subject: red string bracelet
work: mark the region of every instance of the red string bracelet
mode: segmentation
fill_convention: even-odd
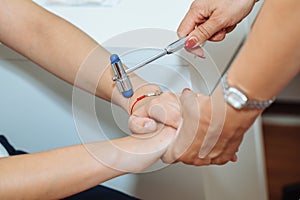
[[[156,92],[151,92],[143,95],[137,98],[134,103],[133,103],[131,108],[130,111],[130,115],[132,115],[133,109],[136,104],[143,99],[147,97],[156,96],[158,96],[162,94],[162,91],[154,91]]]

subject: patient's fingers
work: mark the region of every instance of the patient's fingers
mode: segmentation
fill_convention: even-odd
[[[145,117],[138,117],[133,115],[129,117],[128,125],[129,129],[134,133],[141,134],[149,133],[153,132],[157,130],[157,124],[155,121],[155,120]]]
[[[166,125],[177,129],[180,123],[181,116],[180,107],[180,103],[177,96],[174,93],[166,92],[155,98],[148,99],[148,101],[141,101],[138,107],[133,111],[133,115],[130,118],[128,124],[131,131],[138,134],[143,133],[149,133],[155,131],[157,128],[157,122],[160,122]]]
[[[180,103],[178,97],[174,94],[169,92],[165,92],[158,98],[151,100],[149,104],[146,109],[147,111],[147,115],[151,118],[166,125],[170,126],[176,129],[177,129],[180,123],[181,119]]]

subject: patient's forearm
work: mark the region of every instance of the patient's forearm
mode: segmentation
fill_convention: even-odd
[[[124,98],[119,92],[115,91],[114,95],[112,95],[116,84],[112,80],[113,74],[110,65],[110,53],[96,42],[90,37],[76,27],[65,20],[45,10],[31,1],[25,0],[2,0],[0,10],[0,41],[11,48],[25,56],[43,68],[67,82],[83,89],[101,98],[114,103],[122,107],[127,111],[129,106],[128,99]],[[140,78],[136,76],[131,79],[134,89],[138,88],[142,84],[146,82]]]
[[[0,175],[1,179],[0,184],[0,199],[59,199],[89,188],[111,178],[123,174],[119,171],[116,171],[103,165],[93,158],[87,151],[83,145],[69,147],[40,153],[9,157],[0,159]]]
[[[0,159],[0,199],[59,199],[74,194],[92,187],[115,177],[128,173],[140,172],[158,160],[164,152],[175,134],[175,130],[171,128],[165,128],[162,132],[158,132],[154,135],[150,135],[146,138],[139,138],[131,136],[111,141],[106,141],[73,146],[39,153],[16,156]]]
[[[48,12],[31,1],[25,0],[5,0],[1,2],[0,15],[0,25],[1,23],[0,40],[6,45],[19,52],[43,67],[47,70],[56,75],[73,84],[78,69],[80,65],[93,48],[97,45],[92,39],[75,27],[64,20]],[[99,58],[100,62],[106,63],[103,58],[109,53],[103,50],[103,57]]]
[[[106,100],[111,101],[112,91],[116,84],[111,81],[112,75],[109,65],[109,61],[110,53],[99,45],[89,36],[65,20],[47,11],[33,2],[26,0],[2,0],[0,8],[0,42],[20,53],[37,64],[58,77],[71,84],[77,83],[77,86]],[[127,99],[120,97],[116,103],[127,110]],[[79,74],[81,80],[74,82]],[[91,55],[97,56],[95,59]]]

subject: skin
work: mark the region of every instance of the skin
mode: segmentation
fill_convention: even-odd
[[[165,128],[159,132],[139,138],[131,136],[115,140],[78,145],[47,151],[38,153],[0,158],[0,199],[60,199],[90,188],[115,177],[130,173],[140,172],[158,160],[165,151],[168,144],[174,136],[175,131],[171,128]]]
[[[247,40],[241,51],[231,66],[228,75],[228,82],[229,86],[235,86],[244,92],[250,99],[263,100],[267,100],[272,98],[278,94],[300,70],[300,64],[299,60],[300,54],[299,48],[300,44],[300,27],[296,25],[300,18],[300,2],[296,0],[281,1],[279,0],[266,0]],[[179,159],[177,160],[188,164],[200,165],[215,164],[224,164],[231,160],[236,160],[235,155],[242,141],[244,133],[253,123],[256,118],[261,114],[263,110],[236,110],[221,100],[216,102],[215,106],[219,106],[224,105],[225,109],[220,109],[219,114],[225,116],[224,121],[220,120],[213,122],[208,116],[212,116],[211,106],[214,96],[220,95],[218,89],[211,97],[200,95],[196,95],[191,92],[187,92],[183,99],[188,98],[196,99],[197,103],[192,106],[196,109],[190,109],[191,105],[182,105],[182,110],[190,110],[190,115],[198,116],[198,127],[193,126],[193,120],[184,120],[183,127],[188,127],[181,129],[179,134],[186,135],[193,133],[195,134],[195,139],[185,152],[181,152]],[[223,127],[221,131],[209,131],[209,125],[218,126],[218,124]],[[203,135],[209,138],[217,138],[217,142],[209,140],[203,143]],[[174,152],[180,147],[177,145],[170,145]],[[186,137],[176,137],[184,141]],[[200,115],[192,114],[197,111],[201,114]],[[178,140],[177,144],[184,142]],[[224,21],[231,19],[230,16]],[[216,99],[222,99],[222,95],[221,97]],[[202,39],[198,38],[199,42]],[[194,31],[190,33],[193,35]]]
[[[300,70],[300,64],[299,60],[300,54],[299,48],[300,44],[300,27],[296,25],[300,18],[300,2],[296,0],[266,0],[241,51],[231,66],[228,75],[228,85],[236,87],[245,93],[251,100],[269,100],[276,96]],[[180,100],[180,109],[182,121],[178,135],[168,148],[167,153],[163,156],[163,160],[168,163],[179,162],[199,166],[213,164],[221,165],[237,159],[236,155],[245,133],[255,120],[264,111],[260,109],[248,110],[236,110],[224,101],[221,84],[211,97],[195,93],[185,89]],[[223,36],[218,39],[222,40],[227,32],[223,29],[230,29],[249,13],[255,1],[217,1],[195,0],[178,29],[179,35],[186,35],[190,38],[195,38],[195,45],[200,44],[205,40],[212,39],[221,32]],[[194,53],[194,45],[186,44],[190,51]],[[174,108],[174,112],[166,117],[178,116],[178,112]],[[159,105],[157,99],[153,101],[153,105]]]
[[[200,165],[211,164],[223,164],[234,157],[245,131],[262,111],[238,111],[226,105],[225,121],[223,125],[222,133],[217,143],[210,152],[200,159],[199,154],[200,148],[205,147],[203,141],[210,122],[205,116],[211,116],[210,103],[212,97],[195,94],[190,91],[185,91],[179,101],[182,108],[177,108],[178,99],[173,95],[167,95],[145,99],[135,108],[134,113],[141,109],[141,116],[150,117],[158,112],[152,112],[155,106],[163,104],[174,108],[165,110],[174,112],[172,120],[168,121],[168,114],[159,120],[177,128],[179,124],[179,116],[183,116],[182,128],[176,140],[172,140],[176,131],[168,126],[157,127],[156,122],[149,130],[158,130],[153,134],[145,135],[141,138],[131,136],[107,142],[79,145],[35,154],[11,157],[0,159],[1,186],[0,195],[1,199],[17,199],[21,197],[26,199],[61,198],[84,190],[114,177],[143,170],[161,157],[167,162],[181,161],[188,164]],[[0,10],[0,41],[4,44],[17,51],[48,71],[68,82],[92,93],[103,99],[113,102],[128,111],[133,101],[124,98],[117,93],[113,96],[115,85],[111,80],[112,73],[107,66],[110,54],[84,33],[72,25],[39,7],[30,1],[22,0],[2,0]],[[263,100],[271,98],[278,93],[299,70],[299,27],[294,26],[299,18],[299,4],[297,0],[289,0],[284,2],[278,1],[267,1],[241,53],[231,67],[228,77],[230,85],[234,85],[244,90],[247,95],[253,98]],[[151,85],[146,87],[142,87],[131,99],[136,99],[139,95],[158,90],[157,86]],[[85,68],[81,69],[83,79],[76,81],[76,76],[82,65],[90,62],[90,71]],[[188,145],[178,149],[177,144],[186,144],[184,134],[189,134],[188,142],[192,141],[192,145]],[[133,82],[135,88],[142,86],[145,82],[137,77]],[[137,125],[142,127],[153,120],[146,118]],[[191,103],[184,103],[192,100],[198,103],[195,110],[190,108]],[[98,57],[97,62],[93,61],[94,57],[90,55],[91,51]],[[190,130],[194,125],[190,125],[191,121],[195,123],[197,127]],[[266,34],[266,27],[274,34]],[[188,120],[193,114],[197,120]],[[103,74],[100,80],[95,74]],[[122,147],[123,151],[119,151],[115,146]],[[284,44],[282,48],[278,48],[278,43]],[[21,37],[13,33],[23,33]],[[168,97],[171,101],[166,101],[163,97]],[[263,87],[268,84],[268,91]],[[171,141],[170,148],[166,149]],[[17,194],[14,188],[18,188]],[[108,153],[112,154],[107,158]]]
[[[203,51],[199,45],[203,43],[208,40],[213,41],[220,41],[224,39],[227,33],[231,32],[241,20],[249,14],[255,2],[256,1],[250,0],[195,0],[191,5],[189,10],[180,24],[177,31],[179,36],[182,37],[188,35],[188,39],[185,45],[187,50],[194,54],[199,56],[204,57]]]
[[[15,156],[0,159],[0,199],[59,199],[79,192],[120,175],[141,171],[155,162],[164,154],[167,145],[173,137],[176,130],[169,127],[162,127],[158,129],[158,124],[147,118],[137,125],[145,128],[152,133],[139,138],[134,136],[109,141],[78,145],[34,154]],[[113,73],[109,64],[110,53],[103,48],[87,35],[71,24],[40,7],[31,1],[25,0],[2,0],[0,8],[0,42],[23,55],[44,69],[67,82],[83,89],[101,98],[114,103],[118,105],[128,112],[132,102],[128,99],[122,97],[115,89],[115,84],[112,80]],[[138,88],[141,93],[152,92],[161,88],[150,84],[145,87],[145,81],[136,76],[132,81],[134,88]],[[146,126],[148,122],[154,126]],[[143,105],[143,101],[138,104]]]

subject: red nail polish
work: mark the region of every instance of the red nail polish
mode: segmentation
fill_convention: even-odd
[[[195,46],[197,42],[196,38],[192,37],[193,38],[189,38],[185,43],[185,48],[190,49],[194,47]]]
[[[182,93],[186,91],[192,91],[188,88],[184,88],[182,91]]]

